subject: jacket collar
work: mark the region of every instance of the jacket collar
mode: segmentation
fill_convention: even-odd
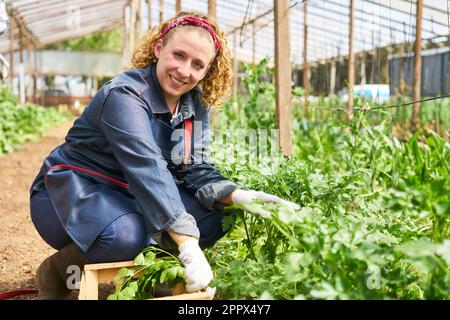
[[[156,64],[151,64],[147,69],[147,79],[150,88],[144,94],[150,102],[150,106],[153,113],[164,114],[170,114],[170,112],[166,102],[164,96],[162,89],[157,78],[156,69]],[[172,122],[172,125],[175,126],[179,123],[188,118],[195,117],[195,109],[194,100],[192,96],[196,90],[199,90],[195,88],[181,96],[179,110],[178,114]]]

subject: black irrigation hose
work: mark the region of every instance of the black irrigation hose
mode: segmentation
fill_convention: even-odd
[[[380,109],[384,109],[393,108],[411,105],[417,103],[435,100],[446,98],[450,97],[450,93],[446,95],[438,96],[434,97],[426,98],[401,104],[396,105],[380,106],[375,107],[371,108],[359,108],[357,107],[353,108],[353,111],[368,112]],[[349,112],[344,108],[334,108],[316,107],[312,106],[317,109],[333,111],[342,112]]]
[[[354,108],[354,110],[359,111],[368,112],[379,109],[383,109],[400,107],[405,106],[412,105],[416,103],[424,102],[429,101],[441,99],[450,97],[450,94],[447,94],[447,95],[432,97],[418,100],[405,103],[397,105],[379,106],[367,109],[363,108]]]

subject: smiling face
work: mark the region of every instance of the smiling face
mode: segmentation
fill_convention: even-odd
[[[155,55],[158,60],[156,68],[157,77],[164,94],[167,103],[170,109],[174,110],[180,96],[194,88],[203,78],[206,74],[209,66],[215,55],[215,48],[212,39],[208,32],[200,28],[180,27],[166,35],[166,44],[162,39],[158,41],[155,47]]]

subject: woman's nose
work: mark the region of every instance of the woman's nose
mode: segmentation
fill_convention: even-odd
[[[180,63],[177,70],[180,76],[186,78],[190,76],[190,64],[186,62],[181,62],[183,63]]]

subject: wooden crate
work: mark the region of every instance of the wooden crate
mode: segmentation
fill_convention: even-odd
[[[132,261],[125,261],[123,262],[104,263],[94,264],[89,264],[85,265],[82,274],[79,293],[79,300],[98,300],[98,289],[99,283],[111,283],[119,270],[125,267],[130,268],[135,267]],[[149,300],[211,300],[212,296],[207,292],[200,291],[193,293],[186,293],[183,283],[177,283],[172,290],[173,295],[151,299]]]

